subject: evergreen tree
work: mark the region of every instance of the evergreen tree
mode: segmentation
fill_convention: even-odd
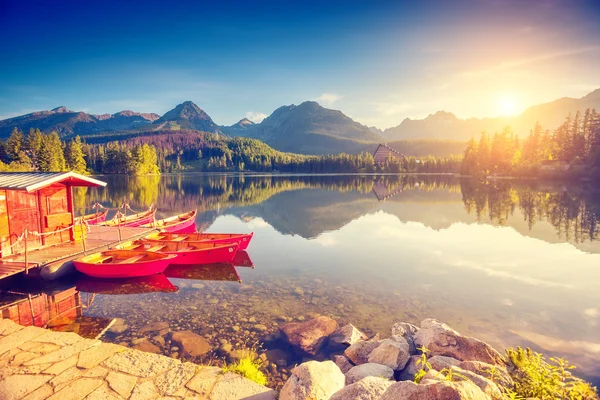
[[[83,149],[83,145],[79,136],[77,136],[71,140],[67,146],[66,151],[66,160],[68,168],[73,171],[78,173],[85,174],[87,171],[87,167],[84,155]]]

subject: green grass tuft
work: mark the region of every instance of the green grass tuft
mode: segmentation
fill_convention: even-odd
[[[259,359],[254,359],[251,357],[247,357],[239,360],[238,362],[224,366],[223,368],[223,372],[232,372],[236,373],[261,385],[267,386],[267,379],[265,375],[259,368],[261,363]]]

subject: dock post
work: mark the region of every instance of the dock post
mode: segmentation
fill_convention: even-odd
[[[84,230],[83,225],[84,225],[83,221],[83,217],[81,217],[80,222],[80,227],[81,235],[83,250],[84,255],[88,255],[86,253],[86,245],[85,241]]]
[[[28,238],[28,231],[29,230],[25,229],[24,234],[24,252],[25,272],[26,276],[28,273],[28,248],[27,244]]]

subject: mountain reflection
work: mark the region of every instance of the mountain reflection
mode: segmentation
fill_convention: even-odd
[[[124,200],[135,209],[141,209],[155,203],[159,210],[157,218],[198,208],[199,214],[197,222],[201,230],[209,227],[219,215],[230,214],[247,221],[260,217],[280,233],[298,235],[305,238],[314,238],[325,232],[339,229],[355,219],[370,213],[381,211],[397,216],[401,221],[416,221],[436,229],[446,228],[456,222],[476,223],[510,226],[523,234],[540,238],[550,242],[565,241],[575,244],[588,243],[586,249],[596,251],[588,245],[598,237],[598,218],[600,214],[600,195],[584,185],[567,186],[502,180],[485,183],[446,176],[422,176],[414,175],[392,176],[352,175],[261,176],[231,175],[178,174],[174,175],[139,177],[109,176],[102,178],[108,182],[107,188],[80,188],[76,194],[76,204],[81,214],[85,212],[85,207],[97,201],[107,207],[118,207]]]

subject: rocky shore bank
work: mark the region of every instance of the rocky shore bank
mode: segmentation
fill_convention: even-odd
[[[368,338],[351,324],[339,328],[334,320],[327,317],[320,317],[303,323],[290,323],[280,328],[285,339],[297,349],[318,358],[327,349],[337,351],[329,360],[305,362],[295,367],[280,392],[279,400],[406,400],[459,400],[550,399],[598,399],[595,389],[570,375],[568,365],[558,361],[559,367],[545,369],[547,364],[541,362],[541,355],[518,350],[515,357],[505,357],[488,344],[475,338],[463,335],[442,322],[432,319],[424,319],[419,327],[403,322],[393,324],[390,337],[382,339],[378,336]],[[527,374],[531,372],[543,376],[530,378]],[[531,396],[538,389],[540,397]],[[528,371],[533,365],[540,370]],[[527,364],[530,355],[534,363]]]

